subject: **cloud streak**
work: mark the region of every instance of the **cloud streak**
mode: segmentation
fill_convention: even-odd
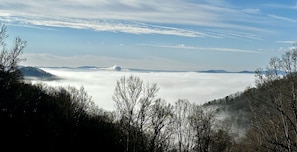
[[[288,18],[286,17],[280,16],[273,14],[269,14],[268,16],[272,18],[285,21],[294,23],[297,22],[295,19]]]
[[[246,13],[253,14],[258,14],[262,11],[260,9],[256,8],[248,8],[241,10]]]
[[[288,40],[286,41],[275,41],[278,43],[290,44],[294,44],[297,43],[297,40]]]
[[[238,30],[252,33],[255,31],[261,32],[265,31],[264,29],[248,25],[233,23],[234,22],[240,22],[244,23],[253,21],[240,10],[233,9],[228,4],[203,2],[197,3],[179,0],[175,0],[170,2],[162,2],[155,0],[150,1],[128,0],[116,0],[112,1],[100,0],[88,0],[83,2],[76,0],[69,0],[43,1],[29,0],[25,2],[13,0],[3,0],[0,5],[0,20],[10,23],[15,24],[62,27],[89,29],[99,31],[105,31],[120,32],[138,34],[152,34],[171,35],[187,37],[208,37],[219,38],[215,35],[202,30],[186,29],[171,24],[209,27],[215,29],[221,29]],[[246,34],[234,33],[244,38],[251,38]],[[258,11],[249,9],[248,12],[253,12]],[[161,24],[166,24],[166,26],[158,26]],[[226,36],[222,33],[221,37]]]
[[[181,49],[187,50],[191,50],[206,51],[215,51],[226,52],[243,53],[262,53],[261,51],[249,50],[240,49],[232,48],[226,48],[210,47],[199,47],[191,46],[187,46],[183,44],[175,45],[162,45],[146,44],[139,44],[137,45],[146,46],[157,47],[164,48]]]
[[[144,23],[132,22],[125,22],[114,20],[95,20],[91,19],[69,18],[49,18],[45,19],[41,17],[22,17],[10,16],[9,14],[0,15],[0,20],[1,20],[7,23],[12,24],[16,23],[25,26],[39,26],[60,27],[64,27],[80,29],[88,29],[96,31],[102,31],[119,32],[137,34],[152,34],[171,35],[187,37],[214,37],[204,33],[191,30],[187,30],[179,28],[170,27],[154,25]]]

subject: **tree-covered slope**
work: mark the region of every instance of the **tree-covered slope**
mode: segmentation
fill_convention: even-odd
[[[31,85],[12,79],[4,79],[13,77],[13,73],[6,73],[0,72],[0,119],[1,123],[0,128],[0,132],[2,140],[2,148],[12,151],[20,150],[25,151],[81,151],[97,149],[108,149],[112,151],[125,151],[121,142],[122,138],[121,130],[106,116],[97,114],[100,113],[99,109],[88,107],[90,100],[86,100],[83,90],[81,90],[62,88],[57,89],[49,87]]]
[[[27,67],[22,66],[20,67],[19,68],[20,72],[21,72],[24,78],[29,79],[36,79],[47,80],[51,80],[58,79],[58,77],[39,68],[35,67],[29,67],[31,66]]]

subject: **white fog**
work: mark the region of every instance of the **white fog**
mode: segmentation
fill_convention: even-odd
[[[83,86],[89,95],[92,96],[93,101],[101,108],[108,110],[114,110],[114,104],[112,97],[116,83],[123,75],[127,77],[131,75],[138,76],[146,83],[157,83],[160,88],[158,96],[170,103],[174,103],[179,99],[187,99],[193,103],[202,104],[213,99],[222,98],[226,96],[243,90],[254,85],[254,74],[230,73],[208,73],[186,72],[144,72],[122,71],[96,70],[97,69],[82,69],[44,68],[42,69],[61,78],[60,80],[48,81],[42,82],[52,86],[72,86],[78,88]]]

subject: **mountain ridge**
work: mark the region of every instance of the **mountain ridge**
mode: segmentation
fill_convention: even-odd
[[[115,71],[126,71],[143,72],[190,72],[207,73],[240,73],[253,74],[256,72],[254,71],[245,70],[239,71],[234,71],[220,70],[222,69],[216,70],[211,69],[209,70],[170,70],[154,69],[150,69],[132,68],[125,68],[121,67],[121,70],[114,70]],[[99,70],[113,70],[113,69],[112,65],[111,67],[107,67],[91,66],[84,66],[72,67],[62,66],[60,67],[35,67],[38,68],[47,68],[64,69],[81,69],[88,70],[86,69]]]
[[[39,68],[30,66],[22,66],[18,67],[18,68],[26,80],[27,79],[34,79],[49,80],[53,80],[58,79],[58,77],[54,75]]]

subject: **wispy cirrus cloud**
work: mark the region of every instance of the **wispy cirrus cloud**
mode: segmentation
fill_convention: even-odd
[[[137,34],[154,34],[171,35],[189,37],[198,37],[211,36],[211,35],[196,31],[164,26],[153,25],[144,23],[132,22],[126,22],[114,20],[97,20],[91,19],[69,18],[47,18],[47,19],[36,17],[28,17],[22,18],[13,16],[5,17],[2,16],[2,21],[9,23],[16,23],[24,25],[31,25],[44,26],[65,27],[81,29],[88,29],[96,31],[104,31],[119,32]],[[1,20],[1,15],[0,18]]]
[[[192,46],[188,46],[184,44],[172,45],[165,45],[149,44],[139,44],[137,45],[146,46],[157,47],[164,48],[181,49],[190,50],[207,51],[213,51],[226,52],[243,53],[262,53],[261,51],[251,50],[240,49],[234,48],[228,48],[212,47],[200,47]]]
[[[269,8],[280,9],[297,9],[297,3],[296,2],[294,3],[289,2],[289,4],[283,3],[269,3],[264,5]]]
[[[283,41],[277,41],[275,42],[279,43],[292,44],[297,43],[297,40],[287,40]]]
[[[243,12],[251,14],[258,14],[262,11],[260,9],[256,8],[246,8],[241,10],[243,11]]]
[[[25,25],[51,26],[58,27],[64,27],[90,29],[98,31],[104,31],[121,32],[137,34],[152,34],[171,35],[189,37],[207,37],[220,38],[230,34],[223,34],[219,35],[202,30],[188,28],[184,28],[183,25],[192,26],[207,27],[211,28],[215,31],[219,29],[226,29],[230,31],[243,31],[232,34],[235,35],[240,35],[241,38],[250,38],[250,34],[240,34],[243,33],[251,33],[255,34],[255,31],[262,32],[268,31],[260,27],[242,24],[254,21],[248,17],[240,10],[234,9],[222,0],[214,2],[203,1],[195,2],[176,0],[169,2],[162,2],[155,0],[150,1],[128,0],[115,0],[111,1],[103,0],[88,0],[82,2],[78,0],[67,0],[45,1],[30,0],[26,1],[8,0],[3,0],[0,5],[0,20],[10,23],[17,23]],[[248,9],[245,12],[256,12],[257,10]],[[231,36],[233,39],[238,37]]]
[[[294,23],[297,22],[297,20],[290,18],[277,15],[273,14],[269,14],[268,16],[275,19],[286,21]]]

